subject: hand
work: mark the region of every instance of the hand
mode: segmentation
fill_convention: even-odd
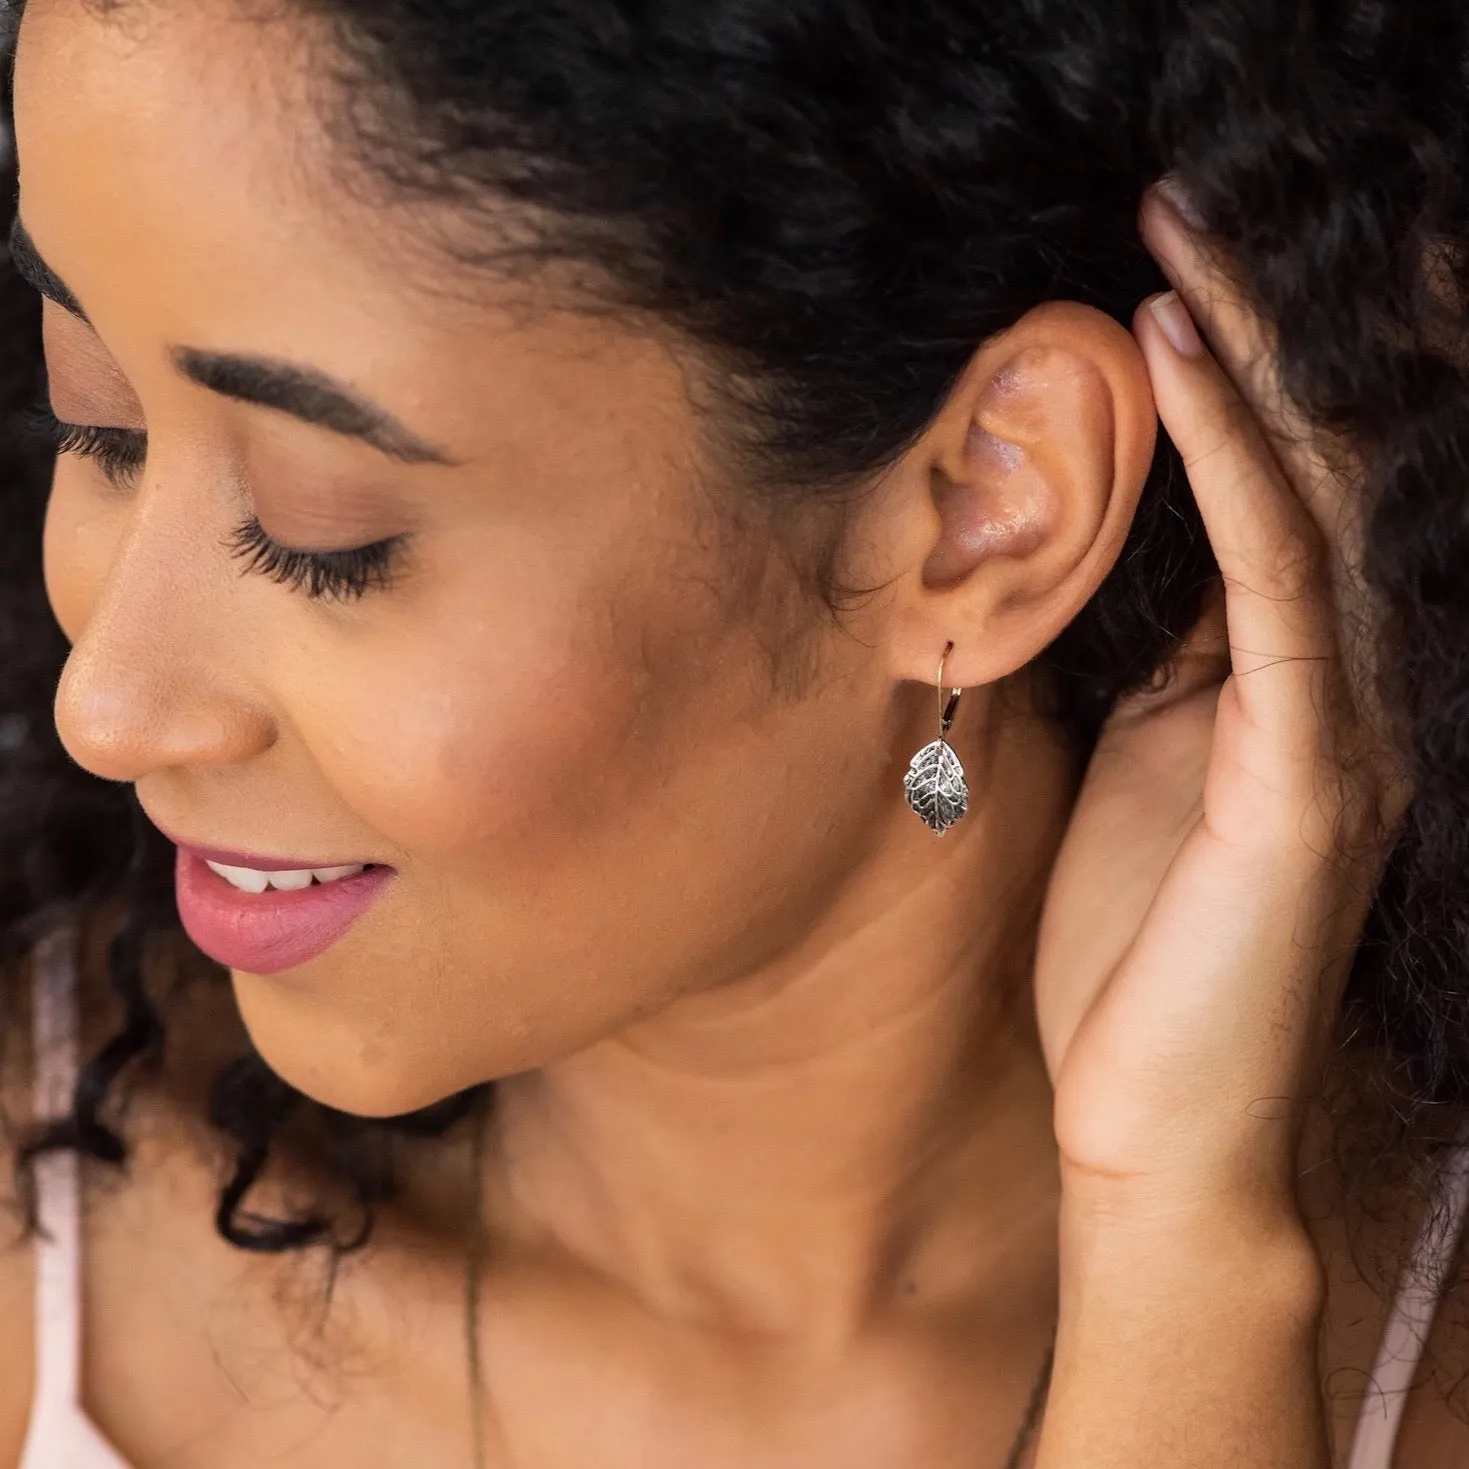
[[[1384,725],[1359,656],[1354,680],[1343,652],[1343,604],[1359,615],[1348,469],[1282,400],[1274,378],[1270,336],[1174,209],[1152,194],[1142,210],[1144,236],[1189,310],[1172,301],[1185,344],[1196,320],[1218,357],[1192,336],[1192,353],[1173,347],[1151,302],[1139,309],[1134,327],[1152,377],[1160,417],[1181,452],[1223,579],[1179,656],[1168,686],[1124,701],[1107,721],[1055,865],[1041,925],[1035,979],[1041,1033],[1056,1096],[1055,1119],[1066,1182],[1074,1190],[1105,1194],[1108,1209],[1198,1204],[1290,1213],[1301,1096],[1310,1090],[1337,1013],[1341,989],[1409,791],[1376,731]]]
[[[1154,196],[1143,205],[1143,235],[1175,287],[1174,347],[1153,302],[1134,321],[1162,421],[1181,452],[1222,577],[1163,687],[1124,701],[1107,721],[1058,855],[1043,911],[1035,975],[1040,1032],[1055,1091],[1055,1128],[1062,1161],[1061,1304],[1054,1373],[1039,1448],[1039,1469],[1109,1469],[1166,1463],[1177,1469],[1325,1469],[1332,1457],[1315,1361],[1322,1278],[1293,1193],[1301,1125],[1337,1015],[1343,983],[1410,792],[1399,763],[1376,733],[1387,723],[1372,701],[1371,658],[1344,637],[1344,626],[1369,625],[1356,567],[1350,456],[1313,433],[1277,391],[1270,335],[1173,209]]]

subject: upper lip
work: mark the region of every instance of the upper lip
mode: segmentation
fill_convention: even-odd
[[[247,868],[263,872],[304,871],[354,865],[369,865],[367,861],[360,859],[314,861],[276,858],[203,846],[184,840],[154,822],[160,832],[175,845],[196,855],[205,860],[227,866]]]

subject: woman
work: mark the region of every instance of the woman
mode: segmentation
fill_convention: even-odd
[[[1448,1289],[1422,1356],[1400,1351],[1420,1295],[1454,1283],[1468,1070],[1463,472],[1469,449],[1462,337],[1464,21],[1408,3],[1313,19],[1276,5],[869,4],[820,0],[631,4],[29,0],[16,37],[17,268],[42,294],[54,485],[10,505],[3,867],[17,1199],[40,1229],[6,1257],[0,1462],[33,1465],[926,1466],[1237,1465],[1431,1469],[1469,1453],[1455,1384],[1469,1360]]]

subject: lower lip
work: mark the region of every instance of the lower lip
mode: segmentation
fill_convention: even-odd
[[[347,878],[294,891],[268,889],[259,895],[241,892],[208,867],[204,859],[188,849],[179,848],[176,863],[176,890],[179,913],[186,932],[200,950],[228,968],[267,976],[293,968],[315,958],[336,943],[372,903],[396,870],[382,865]]]

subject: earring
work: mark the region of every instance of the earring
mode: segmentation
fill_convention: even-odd
[[[924,747],[913,757],[904,780],[904,787],[909,806],[939,836],[966,814],[968,804],[968,790],[961,761],[945,738],[951,727],[962,690],[953,687],[945,704],[943,681],[944,663],[955,645],[949,641],[940,661],[937,679],[940,721],[939,738]]]

